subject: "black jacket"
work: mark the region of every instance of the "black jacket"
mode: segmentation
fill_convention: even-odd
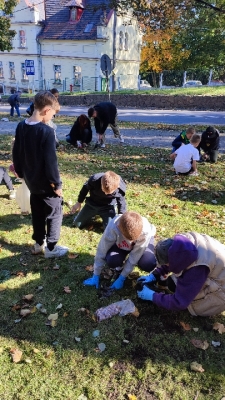
[[[200,145],[200,148],[206,153],[207,153],[213,150],[218,150],[220,146],[220,141],[219,132],[216,128],[214,133],[211,135],[208,134],[208,132],[204,131],[202,134]]]
[[[15,140],[13,148],[13,161],[15,170],[19,177],[24,179],[31,193],[38,194],[53,194],[53,189],[58,190],[62,185],[59,174],[55,145],[55,138],[54,131],[52,128],[41,122],[34,125],[28,125],[23,121],[18,124],[16,131]]]
[[[118,208],[118,213],[123,214],[126,210],[126,205],[125,196],[126,186],[121,177],[120,181],[120,185],[118,189],[117,189],[111,194],[106,195],[101,188],[101,179],[104,174],[103,172],[101,173],[97,173],[91,176],[88,180],[83,186],[79,194],[78,198],[78,202],[81,203],[84,201],[88,193],[90,193],[90,199],[93,204],[98,206],[113,205],[117,204]]]
[[[94,118],[94,122],[96,131],[96,133],[101,134],[103,134],[106,130],[110,123],[114,124],[117,113],[117,109],[115,105],[110,102],[101,102],[94,106],[94,108],[97,112],[97,117]]]
[[[20,104],[19,101],[19,96],[16,92],[15,94],[13,94],[8,98],[8,102],[12,107]]]
[[[172,147],[174,147],[176,151],[182,144],[186,144],[185,145],[190,143],[190,142],[186,135],[186,131],[182,131],[174,140],[172,143]]]
[[[85,133],[81,131],[79,119],[81,117],[78,117],[73,126],[69,134],[71,142],[71,144],[75,146],[77,145],[77,141],[79,141],[87,144],[91,142],[92,138],[92,131],[91,127],[90,120],[88,120],[88,123],[85,128],[86,129],[89,131]]]

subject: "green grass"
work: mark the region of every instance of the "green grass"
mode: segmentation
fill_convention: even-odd
[[[79,399],[100,400],[129,400],[128,394],[134,395],[139,400],[219,400],[225,395],[224,336],[211,328],[216,320],[225,324],[225,314],[209,318],[191,317],[187,311],[176,313],[161,309],[148,302],[143,302],[137,298],[133,280],[128,279],[124,288],[107,299],[99,299],[95,289],[84,287],[81,282],[92,274],[84,269],[92,263],[102,231],[101,221],[97,219],[91,228],[80,231],[72,227],[72,218],[66,205],[64,209],[65,214],[59,243],[70,246],[71,254],[78,253],[78,258],[65,257],[57,261],[60,270],[53,270],[56,261],[46,260],[41,256],[30,256],[32,228],[30,215],[22,217],[15,201],[8,201],[6,186],[0,185],[0,245],[1,270],[7,270],[14,274],[0,285],[0,359],[1,367],[0,400],[75,400]],[[57,153],[63,184],[65,201],[75,203],[82,184],[92,173],[111,169],[120,174],[126,180],[128,207],[147,217],[157,228],[156,240],[189,230],[207,233],[225,243],[224,173],[225,157],[221,156],[217,165],[206,164],[199,166],[200,175],[196,177],[175,177],[169,157],[169,150],[129,147],[107,146],[106,151],[82,153],[65,144],[65,148]],[[139,309],[140,315],[137,319],[130,315],[123,317],[117,317],[97,323],[91,318],[96,309],[123,298],[130,298]],[[13,322],[20,317],[12,305],[22,304],[22,296],[31,293],[35,295],[32,304],[42,303],[48,314],[56,312],[56,307],[62,302],[57,325],[54,329],[45,325],[46,316],[37,311],[17,323]],[[0,166],[10,165],[10,150],[11,140],[6,136],[1,136],[0,149]],[[207,340],[211,346],[206,351],[195,348],[190,342],[192,338]],[[10,352],[11,348],[18,348],[24,353],[18,365],[12,362]],[[190,370],[190,364],[193,360],[203,365],[205,373],[198,373]],[[180,324],[182,320],[193,328],[199,328],[198,332],[184,331]],[[96,349],[99,342],[105,343],[107,349],[100,354]],[[215,348],[210,344],[212,340],[221,342],[221,347]],[[95,338],[91,335],[95,329],[100,329],[100,336]],[[63,288],[69,284],[71,294],[64,293]],[[38,291],[37,286],[43,286],[43,290]],[[83,312],[79,308],[84,308],[89,311]]]

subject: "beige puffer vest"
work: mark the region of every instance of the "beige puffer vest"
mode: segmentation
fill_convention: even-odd
[[[225,246],[215,239],[207,235],[201,234],[194,232],[189,232],[182,234],[186,237],[195,245],[198,251],[198,259],[186,269],[189,269],[198,265],[205,265],[209,267],[210,271],[207,279],[201,290],[189,306],[188,309],[191,314],[195,316],[209,316],[218,314],[225,310]]]

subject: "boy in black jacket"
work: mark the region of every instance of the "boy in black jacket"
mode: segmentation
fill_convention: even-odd
[[[219,131],[210,125],[202,134],[200,145],[200,148],[205,152],[202,156],[202,160],[205,161],[209,161],[213,163],[216,163],[218,158],[218,153],[220,142]]]
[[[74,225],[82,229],[94,216],[98,215],[102,216],[104,229],[106,227],[110,219],[114,218],[116,214],[115,209],[116,204],[118,209],[118,214],[123,214],[126,210],[126,205],[125,196],[126,186],[121,177],[112,171],[108,171],[105,173],[97,173],[91,176],[83,186],[79,194],[77,203],[72,208],[71,212],[74,213],[80,211],[74,220]],[[85,205],[80,212],[81,205],[85,199]],[[88,193],[90,193],[90,197],[86,197]]]
[[[17,92],[13,94],[9,97],[8,102],[10,105],[11,106],[10,115],[11,116],[13,117],[14,115],[14,107],[17,113],[18,117],[20,117],[20,112],[19,107],[20,105],[19,100],[21,93],[21,91],[17,91]]]
[[[120,143],[122,143],[125,141],[120,133],[118,125],[117,113],[117,109],[115,105],[110,102],[102,102],[95,105],[95,106],[88,109],[88,114],[89,118],[93,117],[96,131],[96,133],[98,136],[98,140],[96,144],[96,146],[100,146],[102,148],[106,147],[105,146],[105,132],[109,124],[112,129],[115,137],[120,139]]]
[[[62,185],[59,174],[55,146],[55,138],[53,129],[47,124],[60,107],[58,102],[54,95],[47,91],[37,93],[34,99],[34,113],[30,118],[19,123],[16,129],[15,141],[13,148],[13,160],[15,171],[19,177],[24,179],[31,193],[30,199],[33,229],[33,238],[36,242],[31,253],[36,254],[44,252],[46,258],[60,257],[67,253],[68,248],[56,245],[60,235],[60,231],[62,220]],[[44,247],[46,237],[48,246]],[[47,233],[45,226],[47,223]]]

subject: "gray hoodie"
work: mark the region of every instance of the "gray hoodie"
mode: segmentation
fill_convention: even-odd
[[[130,241],[125,238],[121,232],[118,227],[120,219],[122,215],[118,215],[109,222],[98,245],[96,255],[94,261],[94,274],[99,276],[105,264],[106,255],[110,248],[115,244],[120,248],[128,252],[129,256],[126,260],[121,274],[123,277],[127,277],[134,267],[138,262],[143,254],[149,243],[154,244],[154,237],[156,233],[156,229],[154,225],[150,224],[146,218],[142,216],[143,222],[143,226],[142,233],[136,241]]]

